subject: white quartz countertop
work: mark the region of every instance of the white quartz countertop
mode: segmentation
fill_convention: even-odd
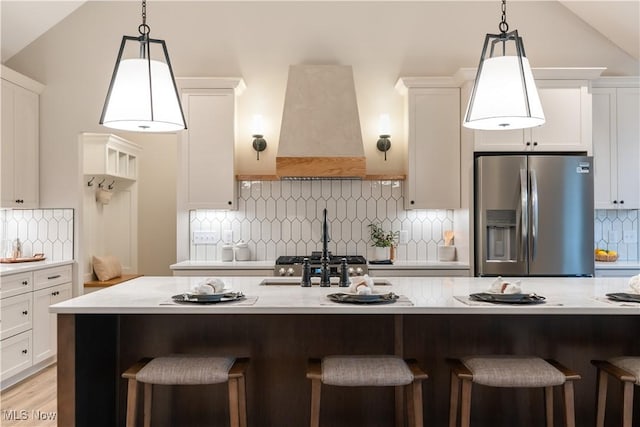
[[[227,269],[234,270],[243,269],[271,269],[275,266],[275,261],[233,261],[229,262],[217,261],[193,261],[189,260],[180,262],[170,265],[170,270],[186,270]],[[368,267],[373,270],[378,269],[431,269],[469,269],[469,263],[453,262],[425,261],[414,261],[396,261],[392,264],[369,264]]]
[[[640,261],[617,261],[613,262],[595,262],[595,270],[624,269],[632,269],[630,270],[636,269],[640,274]]]
[[[243,292],[248,298],[244,301],[206,305],[172,303],[171,296],[189,291],[191,286],[202,281],[204,277],[157,277],[145,276],[68,300],[50,307],[51,312],[78,314],[361,314],[512,314],[535,315],[555,314],[568,315],[640,315],[640,304],[628,303],[624,304],[607,302],[605,293],[616,292],[629,292],[628,278],[509,278],[510,281],[521,280],[522,292],[532,292],[546,297],[546,303],[538,305],[501,305],[482,303],[463,303],[455,297],[465,298],[471,293],[486,291],[495,278],[455,277],[402,277],[374,278],[378,281],[386,280],[390,285],[376,287],[376,292],[382,293],[393,292],[403,297],[395,303],[379,305],[363,305],[332,303],[325,295],[348,290],[335,285],[322,288],[315,284],[308,289],[295,284],[284,284],[293,281],[297,284],[297,278],[223,277],[227,288]],[[259,284],[264,278],[281,284],[264,286]]]
[[[54,267],[66,265],[74,263],[74,260],[59,260],[55,261],[46,259],[41,261],[28,262],[16,263],[0,264],[0,277],[2,277],[13,274],[34,271]]]

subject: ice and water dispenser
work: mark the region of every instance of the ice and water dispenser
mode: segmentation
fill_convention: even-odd
[[[517,240],[516,219],[516,210],[486,210],[486,217],[487,236],[486,245],[487,243],[486,251],[487,257],[486,261],[516,261]]]

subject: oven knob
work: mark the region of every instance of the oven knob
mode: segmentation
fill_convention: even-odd
[[[356,274],[361,275],[363,273],[363,269],[361,267],[357,267],[356,270]]]
[[[284,268],[280,268],[278,271],[278,272],[280,276],[284,276],[285,274],[285,270]]]
[[[293,276],[294,270],[293,268],[288,268],[286,272],[288,276]]]
[[[350,276],[354,275],[355,271],[353,267],[349,267],[348,269],[348,273]]]

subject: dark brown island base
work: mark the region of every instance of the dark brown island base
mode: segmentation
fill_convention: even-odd
[[[176,353],[226,355],[251,358],[246,383],[249,426],[304,426],[309,425],[311,391],[310,382],[305,376],[308,359],[335,354],[394,354],[417,359],[430,378],[423,383],[424,426],[448,426],[450,370],[445,358],[469,355],[503,354],[532,355],[556,359],[583,376],[575,384],[576,426],[595,426],[596,371],[589,361],[623,355],[640,355],[640,342],[637,338],[640,325],[640,307],[609,303],[601,297],[606,293],[627,290],[625,279],[523,279],[522,288],[547,297],[547,304],[531,306],[474,305],[464,300],[465,295],[487,289],[492,279],[466,278],[387,278],[389,284],[375,288],[406,297],[393,304],[366,306],[331,303],[325,296],[341,288],[305,288],[284,284],[258,287],[259,278],[223,278],[229,287],[246,293],[245,305],[197,305],[171,304],[171,296],[186,292],[202,277],[143,277],[51,307],[58,314],[58,405],[60,426],[125,426],[127,386],[120,374],[140,358]],[[155,386],[153,398],[153,426],[228,425],[228,389],[222,384],[202,386]],[[403,408],[402,395],[393,388],[359,388],[322,386],[321,426],[391,426],[396,425],[396,407]],[[490,388],[476,385],[472,394],[471,426],[544,426],[544,390]],[[621,426],[621,392],[613,381],[609,391],[606,426]],[[561,392],[555,392],[555,425],[563,425]]]

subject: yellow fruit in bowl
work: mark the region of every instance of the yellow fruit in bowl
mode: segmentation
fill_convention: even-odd
[[[598,255],[607,255],[608,253],[608,251],[606,250],[600,249],[595,253]]]
[[[610,256],[615,256],[618,254],[616,253],[618,252],[611,250],[606,253]]]

